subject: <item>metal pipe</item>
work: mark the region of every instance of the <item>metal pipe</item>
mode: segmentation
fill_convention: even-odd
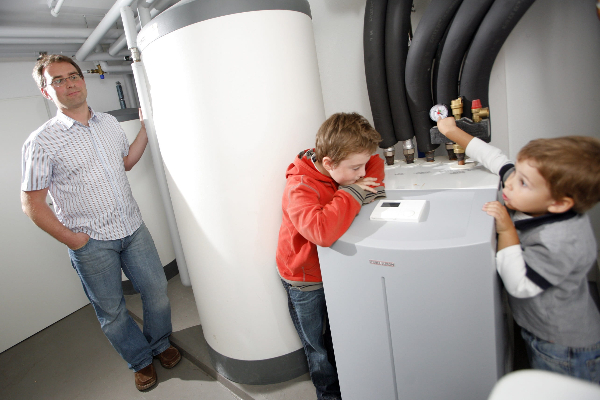
[[[124,77],[127,98],[131,108],[139,108],[139,104],[137,100],[136,92],[134,88],[133,79],[132,74],[125,74]]]
[[[100,22],[86,41],[77,52],[75,56],[79,61],[84,61],[93,50],[95,47],[102,39],[119,18],[121,13],[120,11],[122,7],[131,5],[135,0],[118,0],[111,8]]]
[[[172,205],[160,150],[153,119],[148,87],[143,63],[140,58],[138,49],[135,47],[137,32],[135,28],[135,23],[131,7],[126,6],[121,8],[121,13],[126,34],[128,46],[132,52],[133,63],[132,65],[133,73],[138,91],[138,95],[146,129],[159,189],[163,202],[175,253],[180,276],[182,284],[186,286],[191,286],[191,283],[180,239],[174,212]]]

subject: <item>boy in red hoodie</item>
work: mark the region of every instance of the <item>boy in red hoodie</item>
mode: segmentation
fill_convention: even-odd
[[[302,342],[308,361],[310,374],[319,400],[341,399],[339,384],[329,329],[322,279],[316,246],[329,247],[346,232],[363,205],[385,195],[383,184],[384,174],[384,162],[378,155],[373,155],[381,138],[365,118],[355,113],[339,113],[331,116],[321,126],[316,137],[315,149],[302,151],[286,171],[287,182],[282,201],[283,216],[276,256],[278,271],[288,296],[288,305],[293,322]]]

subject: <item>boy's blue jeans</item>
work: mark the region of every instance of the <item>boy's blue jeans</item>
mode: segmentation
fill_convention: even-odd
[[[102,330],[113,346],[128,364],[129,369],[138,371],[152,363],[153,357],[170,347],[169,338],[172,329],[170,304],[167,295],[167,282],[161,262],[151,236],[143,223],[133,234],[122,239],[105,241],[92,239],[83,247],[75,251],[68,249],[72,264],[80,278],[85,292],[94,308]],[[143,307],[143,333],[127,311],[123,294],[121,268],[136,289],[140,293]]]
[[[288,305],[291,317],[303,345],[308,362],[311,379],[316,389],[318,400],[334,400],[341,399],[340,390],[328,321],[324,292],[323,288],[317,290],[303,292],[282,281],[288,296]]]
[[[545,341],[537,337],[521,327],[522,337],[524,338],[530,363],[532,368],[556,372],[583,379],[600,385],[600,342],[588,347],[580,348],[572,348]]]

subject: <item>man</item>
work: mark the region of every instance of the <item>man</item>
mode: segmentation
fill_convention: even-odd
[[[60,55],[43,55],[33,69],[33,76],[44,97],[54,102],[58,109],[57,115],[31,134],[23,146],[21,196],[23,210],[36,225],[67,246],[71,262],[80,277],[84,290],[94,308],[102,329],[113,346],[135,373],[135,385],[138,390],[145,390],[156,384],[157,378],[152,362],[154,356],[158,357],[163,367],[172,369],[180,360],[182,355],[168,342],[172,327],[166,278],[156,249],[132,194],[125,172],[131,169],[141,157],[148,141],[144,124],[131,146],[116,119],[108,114],[94,112],[87,104],[87,91],[84,77],[78,65],[68,57]],[[121,268],[141,295],[144,311],[143,333],[127,312],[121,286]],[[48,192],[52,197],[55,214],[46,202]]]

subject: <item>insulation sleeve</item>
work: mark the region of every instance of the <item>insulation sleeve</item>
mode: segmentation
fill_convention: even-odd
[[[462,0],[432,0],[420,21],[415,32],[414,37],[408,52],[405,77],[407,99],[417,142],[418,151],[423,152],[431,151],[439,146],[431,144],[429,130],[434,125],[429,116],[429,112],[433,104],[431,89],[431,79],[432,65],[439,43]]]
[[[409,44],[409,39],[411,32],[411,18],[412,0],[388,0],[385,29],[385,60],[390,109],[396,141],[403,141],[411,139],[414,134],[410,113],[407,102],[404,75],[405,77],[405,67]]]
[[[363,41],[365,70],[367,87],[374,125],[376,130],[380,133],[382,140],[379,145],[382,148],[394,146],[398,141],[395,136],[388,94],[385,60],[385,27],[387,4],[387,0],[368,0],[366,4],[364,22]]]
[[[483,107],[489,107],[489,82],[494,61],[502,46],[512,30],[531,5],[536,0],[504,0],[494,2],[485,16],[476,33],[466,56],[462,70],[459,92],[464,98],[464,112],[463,116],[471,118],[471,101],[479,98]]]
[[[432,97],[434,104],[440,104],[435,101],[437,97],[437,79],[439,67],[439,61],[441,57],[442,51],[450,28],[454,20],[454,17],[448,25],[446,30],[443,36],[440,40],[438,44],[437,49],[432,66],[432,72],[431,81],[432,89],[431,87]],[[445,105],[449,106],[449,103]]]
[[[437,69],[436,90],[435,103],[450,105],[451,101],[459,98],[459,79],[462,64],[470,43],[483,19],[490,8],[494,0],[464,0],[457,12],[453,20],[449,30],[439,59],[436,64]]]

